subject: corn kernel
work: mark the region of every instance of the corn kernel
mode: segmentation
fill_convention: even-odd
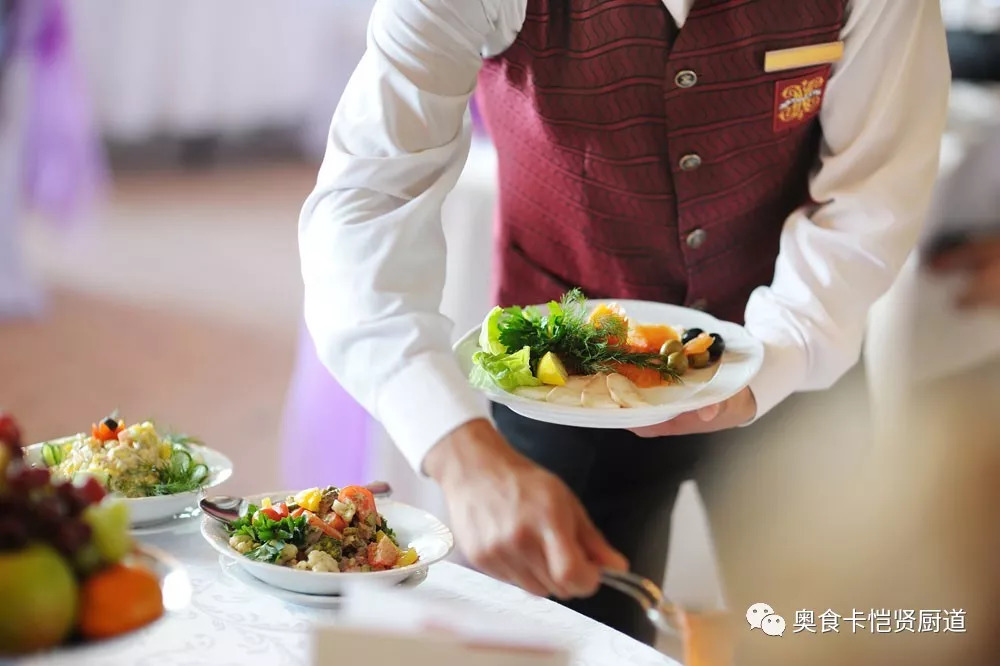
[[[261,508],[267,508],[272,506],[272,503],[270,497],[266,497],[262,499],[261,504]]]

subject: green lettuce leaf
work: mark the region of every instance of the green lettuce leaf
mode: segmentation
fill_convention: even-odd
[[[490,388],[497,386],[506,391],[512,391],[519,386],[537,386],[542,384],[532,373],[530,365],[530,347],[525,346],[519,351],[512,354],[493,354],[486,352],[477,352],[473,357],[474,365],[470,373],[470,383],[479,388]]]
[[[500,333],[499,321],[504,312],[503,308],[496,306],[489,312],[482,325],[479,340],[479,345],[482,350],[491,354],[506,354],[507,348],[499,341]]]

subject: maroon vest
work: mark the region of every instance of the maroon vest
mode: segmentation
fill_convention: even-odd
[[[751,290],[772,280],[783,222],[794,209],[809,202],[808,177],[817,160],[821,136],[817,116],[830,66],[815,66],[769,74],[764,72],[764,54],[769,51],[838,40],[845,18],[845,0],[697,0],[682,30],[678,30],[661,0],[529,0],[526,20],[514,44],[501,55],[487,60],[479,79],[478,104],[499,154],[497,301],[503,305],[545,302],[578,285],[591,297],[634,298],[699,307],[725,319],[740,322]]]

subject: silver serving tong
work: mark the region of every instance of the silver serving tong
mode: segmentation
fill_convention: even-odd
[[[679,634],[679,629],[675,622],[677,615],[677,608],[667,600],[659,587],[650,580],[635,574],[608,569],[603,569],[601,575],[601,583],[625,594],[636,600],[644,610],[647,617],[658,630],[670,634]]]

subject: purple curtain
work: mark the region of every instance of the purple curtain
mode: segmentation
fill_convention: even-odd
[[[64,223],[76,221],[99,192],[106,179],[106,167],[98,133],[93,120],[90,103],[74,50],[63,0],[29,0],[16,4],[17,42],[15,57],[30,58],[29,104],[25,131],[23,184],[25,189],[26,203],[50,215],[52,219]]]
[[[282,433],[283,481],[288,488],[302,488],[330,485],[343,485],[368,482],[371,420],[367,413],[333,378],[319,360],[311,337],[303,323],[300,333],[297,359],[286,401]]]

